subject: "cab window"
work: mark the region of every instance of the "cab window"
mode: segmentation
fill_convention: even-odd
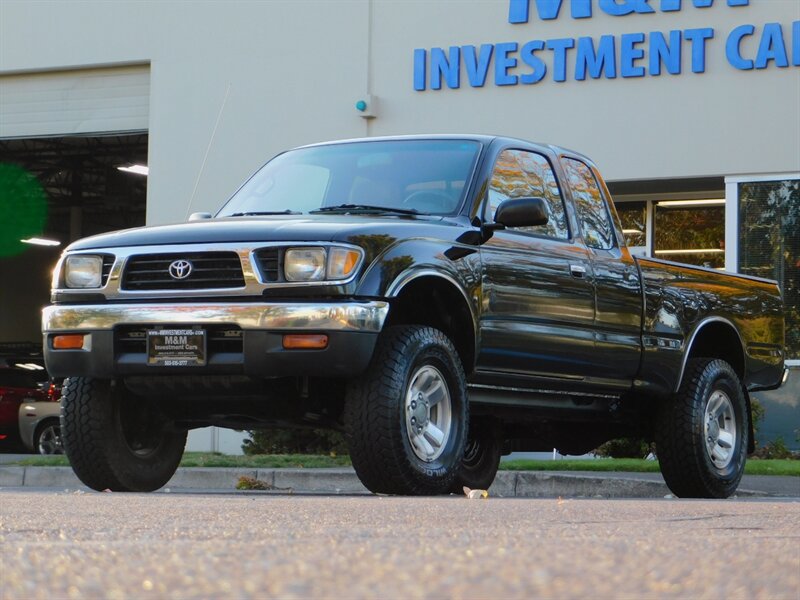
[[[520,231],[563,239],[569,238],[569,234],[563,201],[554,172],[547,158],[540,154],[521,150],[505,150],[499,156],[495,164],[488,190],[487,218],[492,219],[500,203],[508,199],[528,197],[539,197],[544,199],[548,212],[548,223],[540,226],[514,228],[513,231]]]
[[[607,208],[596,179],[587,164],[575,159],[567,158],[562,161],[570,187],[575,207],[582,231],[584,240],[587,246],[599,249],[609,249],[614,247],[613,229]]]

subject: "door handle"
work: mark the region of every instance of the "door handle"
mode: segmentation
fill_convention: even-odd
[[[586,273],[586,269],[584,266],[575,264],[570,264],[570,271],[573,276],[579,278],[583,278]]]

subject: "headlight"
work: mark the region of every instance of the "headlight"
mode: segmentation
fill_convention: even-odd
[[[66,258],[64,266],[65,276],[65,283],[67,288],[97,288],[101,287],[102,275],[102,265],[103,261],[101,256],[89,255],[73,255]]]
[[[325,279],[326,273],[326,250],[323,248],[293,248],[286,251],[284,259],[284,273],[286,280],[291,282],[304,281],[321,281]]]
[[[361,254],[357,251],[352,249],[334,247],[329,250],[327,276],[328,280],[343,280],[348,278],[352,273],[359,261]]]

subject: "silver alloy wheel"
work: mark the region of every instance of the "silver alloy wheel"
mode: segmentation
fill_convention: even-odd
[[[60,432],[60,427],[56,425],[49,425],[43,429],[39,437],[37,447],[38,453],[44,455],[63,454],[63,450]]]
[[[416,456],[426,462],[431,462],[440,457],[446,446],[452,426],[452,407],[450,394],[445,378],[438,369],[430,365],[423,365],[412,375],[405,399],[405,414],[408,438]]]
[[[731,462],[734,456],[737,439],[737,427],[732,402],[726,393],[716,389],[711,395],[706,406],[704,422],[704,433],[707,452],[715,466],[720,469],[726,468]]]

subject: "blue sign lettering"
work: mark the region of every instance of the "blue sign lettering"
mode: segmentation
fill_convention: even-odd
[[[424,91],[426,88],[426,79],[427,51],[424,49],[414,49],[414,89],[417,91]]]
[[[763,29],[755,64],[755,69],[763,69],[767,67],[770,60],[774,60],[776,66],[785,68],[789,66],[788,58],[785,47],[781,25],[778,23],[767,23]]]
[[[749,70],[754,68],[754,64],[752,60],[744,59],[741,55],[740,49],[742,37],[753,35],[755,29],[754,25],[746,24],[737,27],[731,31],[726,42],[726,55],[729,62],[733,67],[742,70]]]
[[[517,66],[517,59],[509,56],[512,53],[516,53],[518,47],[516,43],[501,43],[496,45],[495,72],[495,84],[499,86],[516,85],[518,81],[517,76],[513,75],[509,75],[508,71]]]
[[[483,88],[489,80],[496,86],[534,85],[543,81],[549,75],[554,82],[565,82],[570,74],[576,80],[625,78],[681,74],[684,47],[691,57],[691,72],[704,73],[707,66],[707,53],[714,49],[715,29],[708,27],[681,30],[642,32],[603,35],[596,39],[591,37],[540,39],[492,44],[453,46],[446,48],[414,49],[413,88],[418,91],[461,88],[463,67],[465,80],[473,88]],[[725,52],[728,63],[737,70],[800,67],[800,20],[791,23],[791,39],[787,39],[781,23],[766,23],[759,32],[753,24],[741,25],[732,29],[725,38]],[[590,18],[594,6],[612,16],[655,13],[657,8],[664,12],[678,11],[690,1],[697,9],[713,6],[713,0],[621,0],[569,0],[569,10],[572,18]],[[540,19],[547,20],[557,19],[566,0],[509,0],[509,22],[514,23],[527,23],[531,4],[535,5]],[[743,39],[758,34],[758,50],[743,54]],[[727,6],[748,6],[750,0],[727,0]]]
[[[766,69],[771,61],[779,68],[786,68],[790,65],[788,52],[781,24],[777,23],[766,23],[763,28],[760,36],[758,49],[755,60],[743,56],[741,52],[741,41],[747,36],[755,35],[756,27],[750,24],[741,25],[733,29],[726,40],[726,56],[729,63],[735,68],[741,70]],[[792,23],[792,65],[800,67],[800,20]]]
[[[483,87],[485,83],[494,47],[490,44],[482,44],[480,50],[480,55],[477,55],[475,46],[462,46],[462,54],[464,61],[469,82],[472,87]]]
[[[460,85],[460,48],[456,46],[449,48],[449,53],[446,57],[442,48],[433,48],[430,55],[431,65],[431,89],[441,89],[442,85],[442,76],[444,76],[447,84],[451,89],[457,89]]]
[[[624,16],[633,13],[651,13],[655,12],[653,8],[648,5],[649,0],[622,0],[621,3],[616,0],[599,0],[600,8],[608,14],[614,16]]]
[[[680,30],[674,30],[669,32],[669,42],[668,44],[662,32],[654,32],[650,34],[650,59],[649,66],[651,75],[658,76],[661,74],[661,66],[664,65],[669,73],[675,75],[681,73],[681,50],[682,36]]]
[[[645,54],[644,49],[637,47],[645,41],[645,33],[633,33],[631,34],[623,34],[621,37],[621,63],[620,68],[621,76],[625,78],[632,77],[643,77],[646,69],[642,66],[637,66],[636,61],[644,58]]]
[[[535,40],[525,44],[521,50],[521,57],[524,63],[532,68],[531,73],[527,73],[520,76],[520,81],[524,84],[533,84],[537,83],[543,79],[547,72],[547,68],[546,64],[541,58],[537,57],[535,53],[545,48],[545,42],[541,40]]]
[[[800,20],[793,23],[792,33],[792,37],[793,57],[792,64],[795,66],[800,66]]]
[[[528,23],[530,16],[530,5],[532,1],[535,5],[540,19],[545,20],[553,20],[558,18],[564,0],[509,0],[508,22],[513,24]],[[616,16],[624,16],[635,13],[642,14],[654,13],[655,9],[649,3],[657,0],[598,0],[599,8],[609,15]],[[592,18],[592,0],[570,0],[570,13],[573,19]],[[682,0],[660,0],[660,11],[665,12],[671,12],[680,11],[682,7]],[[695,8],[707,8],[713,5],[714,0],[691,0]],[[727,0],[727,5],[732,7],[749,5],[749,0]]]
[[[553,78],[555,82],[562,82],[566,81],[566,64],[567,50],[573,48],[575,44],[574,38],[561,38],[557,39],[547,40],[546,47],[554,52],[553,61],[553,69],[554,73]]]
[[[605,77],[611,79],[616,78],[615,51],[614,36],[606,35],[600,38],[597,51],[595,52],[594,43],[591,37],[579,37],[576,53],[575,80],[585,80],[587,69],[593,79],[600,78],[602,71]]]
[[[692,72],[697,73],[701,73],[705,72],[705,58],[706,40],[713,38],[714,34],[714,30],[710,28],[700,28],[696,29],[689,29],[684,31],[684,38],[691,41],[692,49]]]

